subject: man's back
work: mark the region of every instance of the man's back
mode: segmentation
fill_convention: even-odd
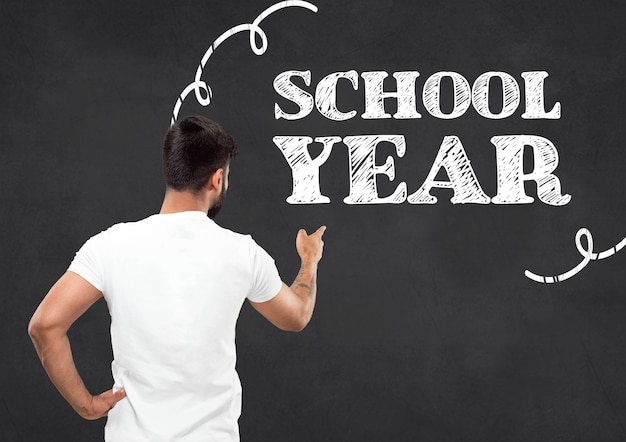
[[[168,440],[229,441],[238,440],[237,420],[241,410],[241,387],[235,369],[235,324],[245,297],[256,302],[267,301],[279,292],[282,283],[272,259],[248,236],[240,235],[219,227],[202,212],[191,211],[154,215],[139,222],[119,224],[92,238],[81,248],[69,269],[86,279],[103,293],[112,317],[111,333],[114,358],[112,365],[115,387],[126,389],[127,398],[110,411],[105,432],[106,440],[151,441]]]

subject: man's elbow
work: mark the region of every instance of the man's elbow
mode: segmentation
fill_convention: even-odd
[[[36,313],[31,319],[28,326],[28,333],[31,339],[35,345],[42,342],[48,338],[57,331],[58,327],[54,324],[49,321],[47,321],[45,317]]]
[[[28,333],[43,366],[48,367],[48,357],[50,348],[57,342],[61,332],[60,329],[39,316],[35,315],[31,319],[28,326]]]
[[[28,326],[28,334],[32,340],[36,339],[40,336],[42,332],[42,328],[40,322],[36,320],[38,319],[34,316],[30,319]]]
[[[28,325],[28,333],[34,345],[36,346],[44,340],[46,334],[47,328],[42,321],[38,320],[36,316],[33,316],[30,321]]]
[[[281,327],[283,331],[296,332],[300,332],[305,329],[310,321],[310,316],[301,316],[297,317],[294,317],[288,324],[284,324],[284,327]]]

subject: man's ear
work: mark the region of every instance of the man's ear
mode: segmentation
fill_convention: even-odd
[[[219,191],[221,191],[222,187],[222,182],[224,178],[224,169],[222,168],[218,168],[211,176],[208,183],[210,188],[213,189],[213,188]]]

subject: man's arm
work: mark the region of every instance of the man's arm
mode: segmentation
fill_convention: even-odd
[[[91,284],[76,273],[67,271],[50,290],[35,312],[29,324],[28,331],[44,368],[53,383],[68,402],[80,416],[86,419],[93,420],[107,415],[109,410],[120,400],[125,397],[125,392],[121,390],[114,392],[110,390],[97,396],[92,396],[85,386],[83,381],[77,371],[73,358],[67,332],[71,325],[94,303],[101,297],[102,293]]]
[[[296,248],[301,260],[301,268],[291,287],[284,284],[278,294],[269,301],[259,303],[251,302],[252,306],[274,325],[283,330],[290,331],[300,331],[305,328],[311,318],[315,304],[317,288],[317,275],[318,263],[322,256],[324,243],[322,239],[326,227],[322,226],[315,233],[308,235],[302,228],[298,233],[296,240]]]

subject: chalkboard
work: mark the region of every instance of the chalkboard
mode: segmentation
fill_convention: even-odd
[[[216,222],[233,230],[250,234],[274,257],[285,282],[294,279],[299,265],[293,242],[298,229],[327,225],[325,255],[320,265],[318,302],[311,324],[300,334],[281,333],[245,304],[237,327],[238,367],[244,390],[241,436],[243,441],[622,441],[626,439],[625,253],[618,250],[626,231],[624,124],[626,45],[623,29],[626,7],[622,2],[542,1],[326,1],[272,3],[255,1],[47,2],[3,1],[0,16],[2,118],[0,122],[1,285],[0,440],[101,441],[104,421],[86,422],[74,413],[47,379],[26,332],[32,312],[86,239],[117,222],[141,219],[159,211],[164,189],[161,170],[161,141],[172,119],[197,113],[218,120],[235,138],[241,154],[232,162],[228,198]],[[69,331],[77,366],[93,393],[111,388],[109,318],[105,303],[99,300]],[[324,150],[317,137],[338,137],[310,181],[329,202],[286,201],[294,192],[294,173],[274,137],[309,137],[311,162]],[[392,74],[409,71],[407,117],[397,118],[399,98],[383,98],[383,116],[368,118],[366,76],[385,71],[384,92],[394,92],[400,83]],[[350,137],[383,136],[368,155],[368,190],[354,190],[358,150],[350,151]],[[322,79],[340,73],[305,116],[294,118],[303,108],[275,88],[277,77],[292,70],[287,83],[310,104]],[[405,183],[406,193],[398,202],[361,200],[373,183],[381,201]],[[451,202],[466,188],[474,198],[480,194],[471,184],[478,183],[486,201]],[[512,137],[522,147],[518,156],[493,137]],[[437,203],[411,202],[409,198],[430,182],[422,196],[436,197]],[[534,201],[512,201],[514,191]]]

